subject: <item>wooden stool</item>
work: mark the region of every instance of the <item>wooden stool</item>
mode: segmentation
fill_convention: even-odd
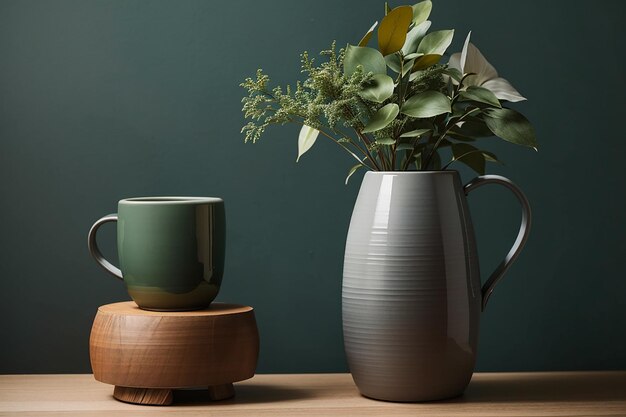
[[[259,351],[259,336],[252,307],[229,304],[215,303],[205,310],[182,312],[158,312],[139,309],[134,302],[120,302],[99,307],[90,335],[90,357],[95,379],[115,386],[113,397],[121,401],[139,404],[168,405],[173,401],[173,389],[207,387],[211,398],[217,400],[229,398],[235,394],[232,383],[250,378],[254,375]]]

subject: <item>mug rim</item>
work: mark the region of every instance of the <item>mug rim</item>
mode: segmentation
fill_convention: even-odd
[[[118,204],[141,205],[170,205],[193,204],[208,204],[223,203],[223,199],[218,197],[204,197],[182,196],[153,196],[151,197],[132,197],[119,200]]]
[[[459,171],[454,169],[447,169],[443,170],[430,170],[408,171],[367,171],[366,174],[393,175],[402,175],[406,174],[413,175],[426,175],[449,174],[459,174]]]

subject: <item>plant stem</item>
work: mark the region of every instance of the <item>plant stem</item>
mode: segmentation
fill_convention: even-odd
[[[353,127],[353,128],[360,140],[364,143],[367,153],[371,160],[376,166],[377,170],[381,171],[384,170],[384,157],[380,149],[378,149],[378,154],[380,161],[380,165],[372,155],[370,151],[371,143],[367,137],[367,135],[361,132],[357,127]],[[349,106],[346,106],[344,110],[344,115],[345,119],[354,119],[355,116],[352,110]],[[380,169],[382,165],[383,169]]]
[[[361,147],[359,140],[355,141],[351,138],[351,137],[335,127],[336,128],[332,128],[333,132],[340,135],[343,139],[344,138],[349,141],[349,143],[360,151],[364,156],[366,158],[371,160],[371,155],[367,152],[367,148],[365,148]]]
[[[360,158],[346,146],[335,138],[330,135],[322,129],[316,129],[323,135],[330,139],[345,150],[347,152],[354,158],[362,165],[367,168],[371,170],[377,170],[370,165],[365,163],[366,159],[372,159],[366,155],[363,159]],[[302,125],[306,124],[302,121],[294,120],[293,117],[295,116],[291,116],[290,121],[297,124]],[[351,140],[347,136],[346,139]],[[300,117],[302,116],[297,116]]]
[[[410,164],[411,159],[412,159],[415,152],[415,146],[417,146],[417,142],[419,141],[420,137],[416,137],[413,144],[413,148],[410,153],[404,165],[402,170],[406,171],[408,168]]]
[[[444,170],[446,169],[452,164],[471,154],[478,153],[483,153],[479,150],[473,150],[463,154],[457,158],[453,157],[453,159],[441,168]]]
[[[403,85],[404,61],[404,57],[401,51],[397,52],[400,59],[400,71],[398,79],[398,104],[401,109],[404,102],[404,97],[407,90],[403,91]],[[392,156],[391,160],[392,170],[395,170],[396,162],[396,152],[398,136],[398,133],[401,132],[405,122],[407,122],[405,118],[401,127],[395,133],[394,138],[397,142],[392,145]]]
[[[362,165],[369,169],[372,169],[372,167],[363,162],[367,159],[367,157],[362,160],[355,155],[349,148],[330,135],[324,131],[320,129],[318,129],[319,132],[340,146],[349,153]]]
[[[433,147],[430,151],[427,157],[424,161],[423,168],[427,168],[430,163],[432,158],[438,147],[441,142],[453,127],[458,123],[464,120],[467,116],[471,115],[475,110],[480,111],[480,108],[475,108],[464,114],[457,120],[450,124],[450,123],[447,124],[444,132],[438,138]]]
[[[362,160],[353,153],[349,148],[327,133],[321,129],[317,129],[318,131],[341,147],[352,156],[359,161],[362,165],[371,170],[380,170],[377,165],[375,160],[367,149],[367,147],[365,148],[366,152],[363,152],[363,149],[359,146],[348,136],[344,134],[340,133],[343,138],[347,139],[349,143],[359,150],[360,152],[364,154],[364,158]],[[294,120],[293,117],[298,117],[304,120],[305,119],[302,115],[290,115],[290,121],[300,125],[304,125],[303,121]],[[271,98],[274,102],[278,102],[277,98],[270,91],[264,90],[261,92]],[[373,165],[367,164],[363,162],[369,159]],[[271,107],[266,110],[270,110],[275,113],[277,110]]]
[[[385,170],[383,169],[385,168],[381,169],[381,165],[379,165],[377,161],[373,158],[369,149],[371,145],[367,136],[355,128],[356,129],[354,129],[358,137],[364,142],[365,146],[365,148],[369,157],[372,161],[376,167],[376,169],[380,171]],[[380,154],[380,149],[379,151],[379,157],[381,157],[381,164],[385,163],[384,162],[384,158],[382,158]]]

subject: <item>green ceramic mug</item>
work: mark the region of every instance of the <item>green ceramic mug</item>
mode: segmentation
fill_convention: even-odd
[[[104,269],[125,282],[129,294],[141,309],[163,311],[177,311],[203,309],[213,301],[219,290],[223,274],[225,247],[225,218],[224,203],[222,199],[209,197],[144,197],[119,200],[118,213],[103,217],[94,223],[88,235],[88,246],[91,254]],[[117,222],[117,245],[120,265],[119,269],[104,258],[96,243],[96,234],[99,227],[106,222]]]

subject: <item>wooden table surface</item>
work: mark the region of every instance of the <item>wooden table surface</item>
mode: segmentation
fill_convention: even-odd
[[[404,404],[383,402],[365,398],[359,395],[349,374],[258,375],[247,381],[235,384],[236,398],[212,403],[206,397],[208,391],[175,391],[175,405],[162,407],[133,405],[119,402],[112,397],[113,386],[96,382],[91,375],[0,375],[0,416],[74,416],[78,417],[143,416],[173,416],[232,417],[331,416],[354,417],[381,416],[387,417],[400,416],[424,417],[429,416],[496,416],[500,417],[515,416],[626,416],[626,372],[560,372],[556,373],[476,373],[463,397],[441,402]]]

